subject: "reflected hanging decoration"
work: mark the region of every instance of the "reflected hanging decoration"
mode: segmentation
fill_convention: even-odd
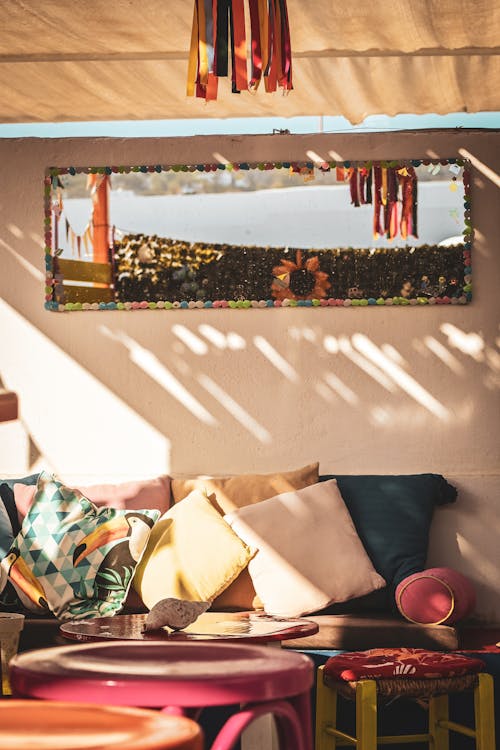
[[[247,68],[247,35],[245,25],[245,0],[195,0],[187,83],[187,95],[202,98],[208,101],[217,99],[218,78],[231,76],[233,94],[246,90],[256,91],[263,78],[266,92],[275,92],[279,86],[285,93],[292,89],[292,59],[288,16],[286,0],[247,0],[250,22],[251,73],[249,79]]]

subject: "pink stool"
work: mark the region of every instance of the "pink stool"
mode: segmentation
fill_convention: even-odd
[[[310,703],[310,692],[313,682],[313,664],[309,658],[301,654],[266,647],[212,642],[208,644],[151,642],[138,643],[122,642],[89,644],[45,649],[19,655],[10,663],[13,697],[29,697],[50,700],[69,700],[88,703],[160,708],[169,713],[197,715],[193,710],[213,706],[240,704],[242,708],[229,718],[215,739],[211,750],[230,750],[236,743],[244,729],[261,716],[271,714],[275,717],[281,750],[312,750],[312,733]]]

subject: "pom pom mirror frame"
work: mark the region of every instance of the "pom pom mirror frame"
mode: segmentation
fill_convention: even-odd
[[[50,167],[44,177],[45,308],[52,311],[111,310],[308,307],[421,306],[440,304],[468,304],[472,298],[471,254],[473,235],[471,216],[470,163],[458,157],[445,159],[402,159],[387,161],[274,162],[86,167]],[[243,175],[267,173],[278,169],[306,182],[318,177],[343,182],[354,206],[373,202],[374,228],[385,245],[357,247],[310,247],[280,246],[184,240],[137,232],[118,233],[106,225],[103,251],[96,259],[96,216],[78,236],[64,217],[62,195],[72,178],[87,179],[96,195],[105,180],[122,179],[131,174],[141,178],[180,174],[184,182],[183,193],[191,194],[189,179],[218,179],[217,175]],[[451,190],[457,190],[457,181],[463,181],[463,228],[457,227],[455,242],[445,246],[407,241],[412,232],[416,237],[417,169],[435,175],[444,166]],[[394,239],[399,232],[406,245],[393,247],[384,238]],[[66,250],[59,247],[65,234]],[[456,210],[456,224],[462,221]]]

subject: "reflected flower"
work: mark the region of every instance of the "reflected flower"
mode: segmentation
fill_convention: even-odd
[[[326,297],[327,291],[331,286],[328,280],[328,274],[320,271],[318,256],[313,256],[303,262],[302,252],[298,249],[295,262],[284,259],[280,259],[282,264],[273,268],[274,278],[271,289],[274,298],[280,300],[290,299],[305,300],[320,299]]]

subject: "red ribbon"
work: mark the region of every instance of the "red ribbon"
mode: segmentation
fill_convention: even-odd
[[[374,210],[373,229],[373,234],[375,239],[378,239],[383,233],[381,221],[382,198],[381,194],[382,182],[382,174],[380,166],[373,166],[373,180],[374,184],[373,199]]]
[[[360,207],[359,188],[359,183],[358,185],[359,176],[358,174],[359,170],[355,167],[351,172],[349,179],[350,187],[351,203],[356,207]]]
[[[262,77],[262,61],[261,40],[259,14],[259,0],[249,0],[249,4],[251,28],[251,37],[252,69],[250,84],[250,88],[257,89]]]
[[[401,186],[402,200],[402,205],[400,225],[400,235],[404,240],[410,235],[417,237],[416,228],[416,191],[417,181],[416,174],[412,166],[406,170],[409,174],[405,175],[399,175],[399,181]]]

